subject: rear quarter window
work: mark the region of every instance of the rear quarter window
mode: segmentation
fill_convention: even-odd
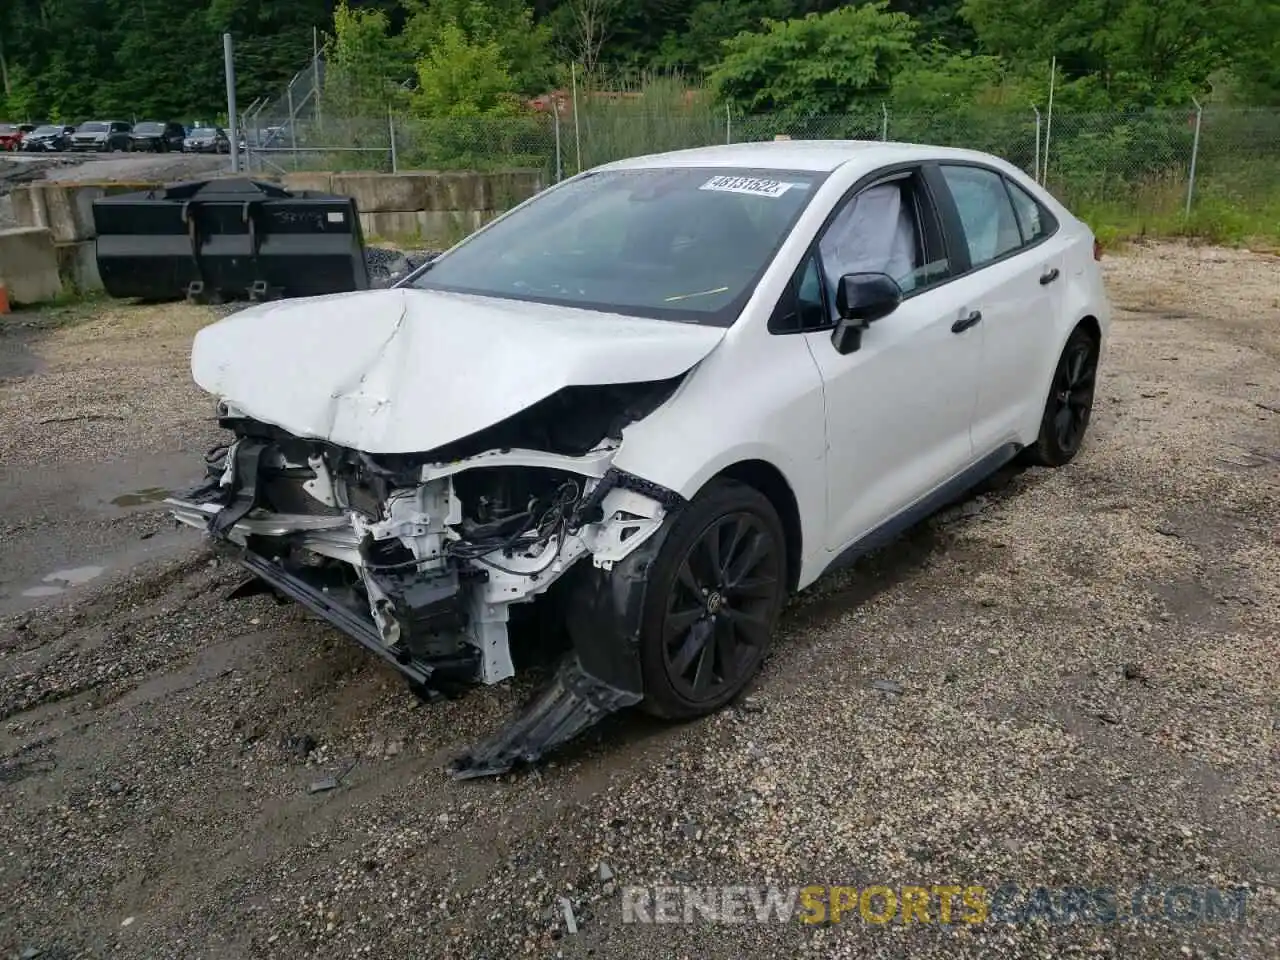
[[[1028,244],[1036,242],[1053,233],[1057,225],[1052,215],[1033,197],[1025,190],[1011,180],[1005,179],[1022,234],[1024,242]]]

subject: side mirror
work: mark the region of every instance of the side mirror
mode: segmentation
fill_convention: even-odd
[[[901,286],[889,275],[876,272],[844,274],[837,287],[836,306],[840,320],[833,334],[833,343],[837,351],[843,354],[854,352],[861,346],[861,334],[869,324],[890,314],[900,305],[903,296]]]

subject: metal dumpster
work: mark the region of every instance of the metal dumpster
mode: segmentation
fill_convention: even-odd
[[[113,297],[165,300],[185,297],[196,302],[279,299],[368,289],[370,284],[357,208],[353,198],[311,191],[288,191],[274,184],[241,177],[181,183],[166,188],[103,197],[93,202],[98,269],[106,292]]]

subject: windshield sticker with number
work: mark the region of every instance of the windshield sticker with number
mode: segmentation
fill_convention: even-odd
[[[709,191],[735,193],[769,197],[773,198],[780,197],[798,184],[770,179],[722,175],[711,178],[698,189]]]

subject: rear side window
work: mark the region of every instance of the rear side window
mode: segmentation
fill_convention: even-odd
[[[1006,181],[1025,244],[1032,244],[1051,234],[1055,225],[1051,215],[1025,190],[1010,180]]]
[[[1003,177],[994,171],[971,166],[941,165],[941,171],[954,200],[965,235],[972,267],[979,267],[1018,249],[1023,243],[1018,219]]]

